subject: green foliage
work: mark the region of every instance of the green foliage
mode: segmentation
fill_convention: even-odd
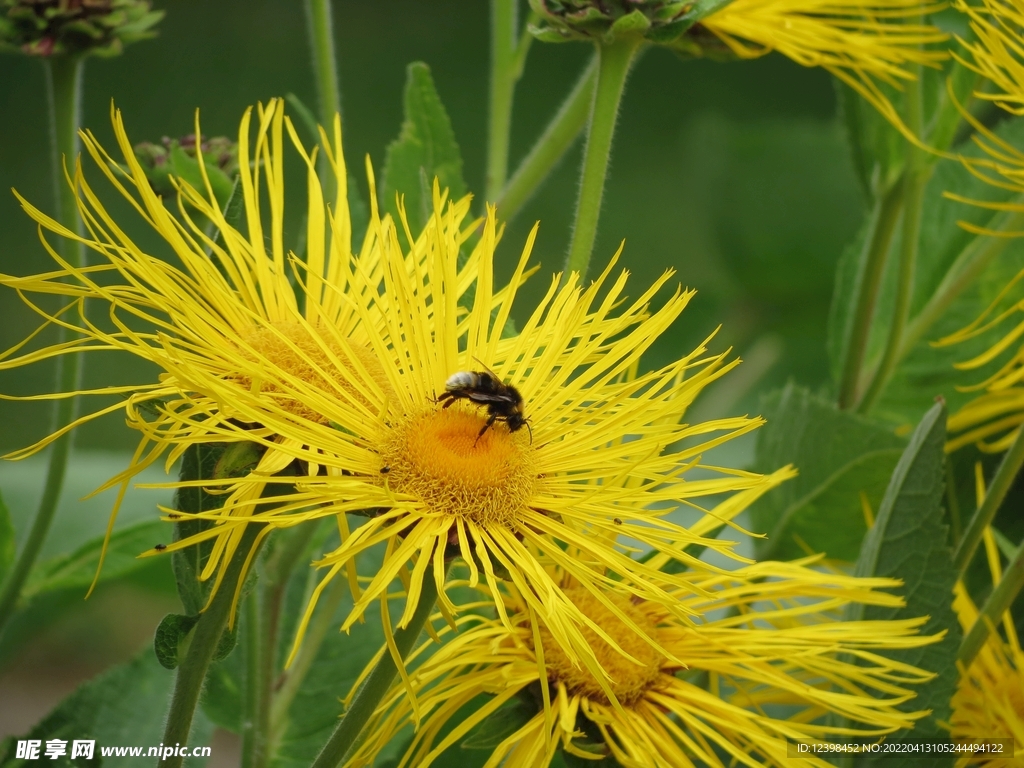
[[[37,565],[30,575],[23,592],[23,600],[30,600],[44,593],[65,589],[86,589],[93,583],[105,537],[99,536],[88,541],[69,554],[58,556]],[[157,520],[138,524],[113,532],[108,544],[99,583],[110,581],[129,575],[146,566],[146,562],[138,558],[139,553],[149,549],[169,535],[167,524]]]
[[[16,552],[15,539],[15,533],[7,507],[0,495],[0,584],[2,584],[14,560]]]
[[[78,688],[26,734],[7,740],[0,748],[0,766],[17,766],[25,763],[15,758],[16,739],[62,739],[68,741],[68,756],[73,739],[96,739],[95,759],[88,761],[80,759],[45,760],[46,764],[58,766],[101,766],[140,765],[139,757],[107,757],[100,760],[100,746],[155,746],[162,742],[164,711],[174,683],[174,675],[161,667],[148,647],[129,662],[116,666]],[[212,730],[209,722],[200,715],[193,724],[189,746],[200,746],[208,743]],[[186,765],[202,766],[204,760],[186,760]]]
[[[924,210],[918,272],[911,314],[912,318],[926,309],[931,298],[943,285],[963,274],[964,264],[976,259],[980,267],[976,277],[969,277],[963,290],[942,310],[934,324],[926,328],[897,369],[875,412],[894,423],[914,423],[938,394],[944,397],[953,413],[976,394],[962,390],[963,386],[983,381],[994,369],[990,366],[973,371],[956,371],[953,366],[971,358],[989,347],[1010,329],[1008,324],[997,326],[969,342],[945,347],[934,347],[933,342],[966,327],[980,316],[1024,265],[1024,241],[1016,239],[977,237],[957,226],[959,221],[968,221],[981,226],[997,226],[1006,219],[1003,215],[943,198],[942,190],[955,192],[974,199],[1006,199],[1008,195],[979,181],[958,164],[949,163],[939,166],[929,187]],[[1001,127],[997,133],[1018,147],[1024,139],[1024,120],[1014,120]],[[883,292],[880,304],[884,313],[890,305],[888,292]],[[876,333],[868,350],[881,347]],[[887,285],[895,281],[887,275]]]
[[[484,749],[492,751],[505,739],[527,724],[537,713],[537,707],[531,704],[522,698],[518,697],[513,699],[497,710],[488,718],[470,732],[462,742],[461,748],[479,750]]]
[[[831,403],[814,396],[807,390],[791,384],[781,391],[768,396],[762,405],[768,423],[759,431],[754,469],[768,472],[790,462],[796,465],[799,475],[765,496],[751,510],[755,530],[769,535],[759,542],[759,558],[788,559],[804,556],[808,552],[798,543],[803,542],[815,552],[825,552],[831,558],[852,561],[856,558],[866,528],[859,494],[864,493],[872,509],[877,509],[905,442],[890,431],[868,420],[838,409]]]
[[[438,94],[428,66],[420,62],[409,64],[404,95],[404,119],[399,137],[388,146],[384,170],[381,197],[382,208],[393,215],[401,233],[396,194],[403,197],[410,230],[415,234],[423,228],[432,209],[432,187],[435,176],[442,191],[448,189],[449,199],[458,200],[466,194],[466,185],[463,179],[463,162],[448,114]]]
[[[247,473],[258,464],[260,449],[253,443],[236,443],[228,446],[202,445],[191,446],[184,452],[180,473],[182,479],[238,477]],[[199,577],[205,565],[212,547],[212,540],[176,551],[172,555],[172,563],[180,599],[187,615],[194,616],[201,612],[207,602],[213,580],[200,581]],[[175,495],[175,509],[188,513],[208,512],[220,508],[226,496],[207,493],[205,489],[193,486],[179,488]],[[200,532],[209,525],[208,521],[185,519],[175,524],[175,540],[181,540]]]
[[[198,615],[189,616],[178,614],[168,614],[162,619],[155,632],[154,643],[155,654],[160,664],[166,669],[175,669],[187,651],[187,641],[190,633],[199,619]]]
[[[945,478],[944,453],[946,409],[943,403],[937,403],[930,409],[914,432],[892,476],[874,525],[865,537],[855,572],[859,576],[876,576],[900,579],[904,585],[899,591],[906,601],[902,608],[855,605],[848,611],[847,620],[899,620],[927,616],[928,620],[921,629],[922,636],[945,634],[941,641],[924,647],[889,653],[889,657],[937,673],[933,680],[917,689],[918,696],[900,706],[905,711],[931,709],[933,714],[918,722],[913,732],[914,738],[941,737],[946,733],[939,723],[948,720],[950,712],[949,702],[957,683],[956,654],[962,637],[952,606],[952,593],[957,576],[947,539],[947,527],[942,521],[941,502]]]

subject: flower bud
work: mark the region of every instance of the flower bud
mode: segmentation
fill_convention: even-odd
[[[198,190],[203,191],[205,186],[197,157],[197,142],[194,133],[180,138],[163,137],[160,144],[145,142],[135,145],[134,152],[156,194],[168,197],[176,193],[171,177],[181,178]],[[230,197],[239,168],[237,144],[229,138],[220,136],[208,138],[200,136],[198,146],[203,158],[207,177],[218,201],[223,207]]]
[[[638,38],[648,43],[668,47],[682,57],[707,57],[719,59],[732,59],[736,58],[727,46],[714,34],[698,23],[700,18],[692,0],[681,1],[677,0],[529,0],[538,17],[538,22],[530,27],[530,31],[537,39],[547,42],[564,42],[574,40],[583,40],[606,44],[628,37]]]
[[[88,55],[113,56],[121,53],[125,44],[156,36],[152,28],[163,16],[165,12],[151,10],[149,0],[0,0],[0,50],[16,51],[35,56],[67,55],[80,56]]]

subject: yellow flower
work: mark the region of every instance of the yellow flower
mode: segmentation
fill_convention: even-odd
[[[934,66],[947,57],[944,52],[925,48],[929,44],[944,42],[948,36],[935,27],[924,23],[922,17],[941,8],[941,4],[926,4],[920,0],[734,0],[699,22],[723,41],[733,53],[743,58],[754,58],[776,50],[804,67],[820,66],[855,90],[896,126],[902,127],[902,120],[880,86],[879,81],[899,88],[899,83],[913,78],[907,67],[914,64]]]
[[[739,363],[699,349],[652,372],[635,375],[640,357],[678,316],[693,294],[677,289],[655,310],[649,305],[672,275],[668,273],[633,301],[625,298],[626,272],[612,279],[614,260],[597,280],[584,288],[576,275],[553,277],[546,295],[517,335],[505,334],[517,288],[524,279],[536,231],[530,235],[508,287],[496,288],[492,260],[500,234],[492,208],[483,223],[467,220],[470,199],[447,202],[435,185],[432,214],[422,232],[413,236],[405,219],[380,218],[370,170],[372,217],[360,254],[352,257],[339,123],[328,146],[340,191],[333,210],[324,205],[313,156],[303,150],[278,101],[259,111],[255,151],[250,155],[249,114],[242,121],[239,150],[247,235],[225,222],[209,187],[203,195],[179,180],[182,198],[214,223],[220,236],[213,240],[191,221],[184,204],[175,219],[149,187],[116,114],[115,127],[128,169],[122,172],[89,135],[85,143],[109,179],[170,245],[182,268],[143,252],[104,209],[78,169],[76,175],[90,247],[104,258],[101,265],[25,278],[0,277],[22,293],[59,293],[76,298],[78,341],[0,362],[8,368],[57,354],[101,349],[124,349],[157,364],[164,372],[155,384],[97,391],[130,393],[128,399],[97,413],[123,408],[143,437],[131,467],[112,481],[123,483],[166,452],[169,466],[191,444],[252,441],[265,450],[256,469],[246,476],[195,482],[225,495],[223,507],[193,516],[215,524],[162,550],[173,551],[213,538],[215,551],[201,577],[221,579],[245,527],[257,515],[265,533],[323,516],[337,517],[342,544],[318,564],[328,570],[299,627],[296,648],[322,588],[344,569],[356,601],[343,626],[349,628],[397,577],[408,585],[408,601],[398,626],[411,620],[425,574],[436,580],[442,610],[455,611],[443,590],[446,558],[462,556],[475,581],[510,579],[570,656],[598,669],[582,628],[592,624],[538,564],[537,552],[556,559],[587,588],[609,587],[623,595],[670,604],[680,617],[686,612],[648,577],[656,571],[628,556],[639,543],[692,563],[684,548],[694,543],[728,553],[732,543],[707,537],[757,497],[793,474],[788,467],[769,476],[701,465],[701,454],[760,425],[761,419],[743,417],[686,425],[681,415],[702,389]],[[283,133],[287,129],[308,167],[307,261],[286,257],[284,242]],[[499,420],[488,428],[488,410],[469,401],[438,402],[453,373],[492,370],[494,379],[518,389],[526,423]],[[690,530],[664,519],[675,506],[695,508],[702,497],[724,498]],[[364,589],[359,589],[355,556],[383,543],[385,563]],[[106,302],[116,330],[109,331],[85,318],[86,298]],[[293,490],[260,497],[276,474],[291,466]],[[72,234],[25,202],[41,226],[66,237]],[[350,531],[348,513],[362,514],[366,521]],[[398,227],[413,246],[403,252]]]
[[[118,402],[82,417],[68,427],[6,458],[21,459],[42,449],[61,434],[103,414],[124,409],[129,425],[143,433],[131,465],[96,492],[118,484],[122,488],[108,525],[108,537],[122,496],[131,478],[166,454],[168,470],[189,446],[207,443],[257,443],[262,456],[249,476],[202,483],[214,492],[224,492],[234,519],[222,519],[202,536],[217,539],[202,578],[221,577],[243,533],[244,524],[270,477],[300,458],[314,474],[320,463],[343,467],[345,457],[319,450],[339,434],[325,415],[324,400],[363,409],[389,395],[381,359],[368,347],[362,325],[376,319],[374,298],[381,275],[379,252],[368,249],[364,258],[353,259],[340,121],[336,119],[331,137],[320,135],[339,191],[330,208],[324,201],[313,154],[305,153],[279,99],[257,109],[255,143],[250,136],[252,109],[245,111],[239,131],[239,182],[245,225],[240,231],[227,222],[208,182],[202,191],[175,179],[181,198],[176,218],[152,189],[132,149],[119,112],[112,112],[115,133],[124,161],[120,165],[104,151],[91,133],[83,134],[83,144],[114,188],[129,200],[143,221],[163,238],[169,258],[148,254],[106,210],[76,162],[73,178],[87,234],[81,239],[19,196],[25,210],[39,223],[41,240],[59,266],[53,272],[25,277],[0,275],[0,284],[13,288],[48,324],[61,324],[79,334],[68,343],[24,353],[25,341],[0,356],[0,369],[13,368],[63,354],[123,350],[156,364],[162,371],[155,382],[39,396],[44,399],[84,395],[124,395]],[[284,134],[286,130],[307,167],[308,222],[304,263],[285,253]],[[84,242],[94,253],[94,264],[80,270],[63,261],[45,237],[47,231]],[[59,294],[72,299],[65,310],[52,316],[37,304],[30,294]],[[86,305],[104,304],[108,322],[99,322]],[[196,210],[216,228],[212,237],[193,218]],[[301,397],[289,394],[299,381],[308,384]]]
[[[446,558],[459,555],[467,564],[472,585],[509,580],[520,590],[528,608],[575,660],[599,669],[583,627],[603,633],[559,588],[537,557],[551,557],[590,590],[611,589],[620,595],[669,604],[681,618],[687,611],[654,582],[655,569],[628,556],[641,544],[688,563],[697,560],[684,549],[694,543],[728,553],[732,543],[706,537],[756,498],[793,474],[789,467],[768,476],[701,465],[705,451],[757,427],[762,420],[743,417],[687,425],[681,416],[700,391],[735,365],[722,355],[708,355],[704,346],[651,372],[636,375],[640,357],[677,318],[693,294],[677,289],[655,311],[650,304],[671,276],[669,272],[634,300],[625,298],[627,272],[612,280],[615,259],[588,287],[581,286],[577,275],[553,276],[545,296],[516,335],[506,336],[506,325],[537,231],[531,234],[506,292],[495,295],[491,258],[498,234],[493,208],[487,212],[478,247],[467,266],[475,282],[470,307],[459,306],[458,253],[471,229],[460,230],[461,215],[451,208],[443,210],[435,189],[436,236],[417,240],[412,252],[427,252],[422,272],[407,270],[396,228],[373,211],[370,224],[384,255],[384,292],[392,303],[370,345],[394,362],[387,367],[392,395],[364,411],[333,415],[330,420],[343,425],[347,473],[299,479],[304,499],[318,499],[323,506],[314,513],[376,511],[316,565],[328,569],[317,594],[361,553],[386,541],[385,563],[364,590],[350,580],[356,600],[342,627],[348,629],[397,577],[407,585],[408,598],[398,626],[406,626],[416,608],[424,574],[435,580],[442,610],[456,613],[443,588]],[[487,410],[467,400],[440,403],[437,398],[455,372],[485,373],[517,388],[529,429],[515,429],[500,421],[488,428]],[[680,505],[702,511],[696,500],[716,494],[725,497],[691,529],[667,521],[666,514]],[[315,605],[316,593],[299,628],[298,642]],[[291,517],[287,511],[274,510],[270,519]],[[613,608],[618,618],[637,630],[625,614]]]
[[[968,758],[958,761],[957,765],[983,764],[992,768],[1019,765],[1024,744],[1024,654],[1011,616],[1009,610],[1003,615],[1002,627],[1006,637],[1004,641],[996,628],[966,671],[962,669],[957,691],[952,699],[951,734],[954,739],[978,740],[996,738],[1013,738],[1016,759],[996,756],[989,758]],[[978,619],[979,613],[961,581],[955,587],[954,607],[965,635]],[[1001,570],[998,551],[991,531],[986,528],[984,540],[994,585],[1001,580]]]
[[[842,622],[842,608],[852,603],[898,606],[901,598],[878,590],[898,586],[898,581],[878,578],[864,579],[828,573],[814,567],[818,557],[793,563],[764,562],[723,573],[700,567],[686,574],[685,587],[662,582],[682,606],[704,618],[683,622],[663,605],[613,595],[598,597],[557,566],[549,566],[552,574],[575,604],[632,656],[628,659],[592,631],[587,638],[612,678],[610,684],[572,663],[546,630],[532,623],[522,596],[511,588],[497,610],[512,616],[512,628],[485,615],[488,601],[475,606],[479,614],[461,617],[459,631],[437,649],[425,644],[418,654],[431,654],[409,673],[407,688],[397,687],[377,710],[366,731],[369,735],[346,766],[369,766],[375,754],[403,727],[413,722],[417,729],[400,765],[423,768],[485,719],[505,716],[498,710],[516,700],[537,712],[496,747],[486,767],[544,768],[559,748],[592,760],[606,753],[629,768],[674,768],[697,765],[787,766],[787,740],[883,734],[909,727],[927,712],[898,709],[933,674],[886,658],[884,652],[921,646],[941,639],[916,634],[924,620]],[[454,714],[483,693],[493,697],[442,737],[441,730]],[[615,619],[612,606],[645,630],[658,647],[641,641]],[[847,725],[832,725],[825,716],[832,713]],[[810,757],[807,764],[826,767],[829,763]]]

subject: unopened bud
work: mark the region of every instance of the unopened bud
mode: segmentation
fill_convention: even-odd
[[[158,195],[169,196],[176,192],[170,177],[180,178],[201,192],[205,190],[205,185],[198,161],[197,150],[201,152],[207,177],[218,201],[223,208],[229,198],[239,171],[237,144],[227,137],[199,137],[198,146],[194,133],[174,139],[163,137],[160,144],[142,142],[134,147],[135,156],[144,170],[152,188]]]
[[[547,42],[562,42],[580,40],[609,44],[620,39],[632,37],[650,44],[665,46],[684,56],[697,56],[732,57],[728,49],[720,40],[697,23],[696,4],[693,0],[529,0],[539,20],[529,30],[537,39]]]
[[[120,54],[126,44],[155,36],[154,26],[164,15],[164,11],[152,11],[148,0],[0,0],[0,50],[16,51],[35,56],[71,55],[76,56],[92,55],[111,56]]]

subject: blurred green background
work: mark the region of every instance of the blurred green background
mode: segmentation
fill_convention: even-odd
[[[688,311],[650,354],[651,366],[688,351],[721,325],[712,350],[732,348],[748,362],[699,401],[693,418],[757,412],[759,395],[791,378],[816,389],[826,382],[825,330],[836,259],[862,219],[864,205],[836,117],[836,101],[830,76],[773,55],[754,62],[681,61],[664,50],[652,50],[636,66],[624,98],[593,265],[598,270],[625,238],[623,264],[634,273],[632,296],[667,268],[675,268],[680,282],[699,291]],[[204,134],[234,136],[244,107],[289,92],[316,106],[302,4],[291,0],[181,0],[153,4],[168,11],[157,39],[130,46],[120,58],[88,60],[86,72],[83,123],[111,148],[110,102],[122,110],[133,143],[190,133],[199,107]],[[429,64],[461,145],[469,189],[483,189],[488,83],[488,4],[481,2],[334,2],[347,159],[358,178],[366,154],[380,171],[386,145],[399,133],[405,65],[417,59]],[[145,643],[162,613],[175,607],[166,564],[157,561],[145,579],[148,588],[113,587],[83,608],[79,594],[38,609],[0,643],[0,691],[26,669],[55,675],[53,701],[22,706],[0,724],[0,737],[32,723],[75,682]],[[41,62],[9,54],[0,58],[0,189],[13,188],[46,211],[53,206],[43,73]],[[67,550],[103,530],[110,497],[79,504],[78,498],[124,465],[135,440],[116,415],[79,430],[69,483],[44,556]],[[521,296],[519,320],[563,261],[575,199],[579,144],[510,226],[499,252],[499,271],[509,272],[531,225],[542,221],[535,257],[545,268]],[[511,161],[513,170],[574,82],[590,53],[586,46],[534,44],[516,95]],[[0,272],[22,276],[51,267],[32,224],[11,194],[0,194]],[[0,465],[0,486],[21,536],[35,504],[44,464],[40,460]],[[5,453],[47,435],[50,409],[45,404],[2,402],[0,406],[0,447]],[[86,385],[148,380],[155,374],[132,360],[94,355],[85,362]],[[0,349],[18,343],[38,322],[11,291],[0,293]],[[0,393],[22,395],[52,390],[54,370],[45,364],[0,375]],[[128,499],[124,520],[149,518],[166,493],[139,490]],[[146,246],[160,247],[134,220],[126,227]],[[287,177],[303,195],[303,171],[293,161]],[[749,442],[732,452],[732,463],[749,461]],[[298,229],[298,206],[292,206],[291,233]],[[114,214],[130,213],[126,204],[114,203]],[[127,621],[124,606],[140,606]]]

